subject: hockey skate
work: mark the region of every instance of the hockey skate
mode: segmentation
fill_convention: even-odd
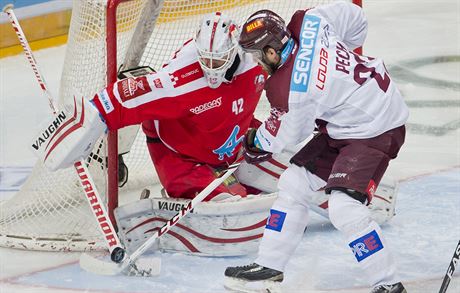
[[[403,285],[400,282],[392,285],[381,285],[374,288],[371,292],[372,293],[407,293],[407,292]]]
[[[249,292],[247,293],[258,292],[270,293],[281,292],[280,284],[283,280],[284,276],[283,272],[261,266],[255,263],[249,264],[251,265],[232,267],[228,267],[225,271],[225,276],[224,287],[228,289],[243,292]]]

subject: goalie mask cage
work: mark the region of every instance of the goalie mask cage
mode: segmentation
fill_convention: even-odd
[[[332,0],[135,0],[74,0],[71,21],[61,82],[59,104],[64,104],[75,96],[91,97],[108,83],[115,81],[118,67],[123,64],[123,68],[130,68],[141,65],[147,65],[158,70],[185,41],[193,37],[203,14],[219,11],[226,13],[239,23],[243,21],[254,11],[266,8],[273,10],[288,21],[295,10],[302,9],[331,2]],[[53,251],[77,251],[106,249],[94,217],[86,200],[74,168],[52,172],[48,171],[39,162],[19,191],[10,199],[0,204],[0,245],[4,247]],[[126,194],[135,194],[138,199],[140,191],[146,186],[158,183],[145,143],[145,137],[140,129],[128,154],[123,156],[129,171],[129,180],[125,186],[118,190],[117,177],[117,132],[112,132],[101,140],[86,161],[98,189],[108,205],[109,213],[113,210]],[[259,118],[269,112],[267,103],[262,96],[261,104],[256,113]],[[353,2],[361,6],[361,0]]]

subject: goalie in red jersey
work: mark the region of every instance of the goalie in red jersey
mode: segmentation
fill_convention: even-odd
[[[265,78],[263,71],[249,56],[239,51],[236,25],[227,17],[219,13],[206,15],[194,40],[189,40],[159,72],[136,78],[123,79],[110,86],[96,96],[93,101],[106,122],[109,129],[118,129],[125,126],[142,123],[142,127],[147,137],[147,145],[161,183],[170,197],[192,198],[214,180],[216,171],[234,162],[241,145],[242,136],[248,128],[256,123],[253,114],[263,89]],[[249,191],[234,178],[230,183],[219,186],[207,199],[211,199],[220,194],[246,196]]]

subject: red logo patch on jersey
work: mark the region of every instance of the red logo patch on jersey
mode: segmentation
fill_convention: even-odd
[[[256,87],[256,92],[262,91],[264,88],[265,82],[265,78],[264,74],[260,74],[255,77],[254,83]]]
[[[204,75],[198,62],[195,62],[174,72],[169,74],[174,87],[175,88],[186,84],[203,77]]]
[[[268,118],[265,122],[265,127],[266,129],[271,135],[276,136],[280,126],[281,122],[280,118],[287,112],[274,108],[272,108],[270,112],[270,116]]]
[[[160,79],[159,78],[155,78],[157,79],[154,79],[154,84],[156,88],[163,88],[163,86]]]
[[[135,78],[128,78],[123,80],[117,84],[118,91],[121,99],[124,102],[152,91],[145,76],[134,79]]]
[[[369,197],[369,202],[370,200],[374,196],[376,189],[376,185],[374,181],[374,180],[371,179],[366,190],[367,193]]]

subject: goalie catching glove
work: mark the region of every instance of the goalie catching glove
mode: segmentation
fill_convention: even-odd
[[[40,128],[41,130],[35,137],[31,144],[31,150],[48,169],[52,171],[69,167],[79,160],[87,157],[93,149],[95,143],[98,139],[107,129],[106,125],[101,118],[97,109],[87,100],[82,98],[81,103],[77,103],[74,97],[74,102],[72,106],[66,107],[57,113]]]
[[[257,129],[253,128],[250,128],[245,135],[243,141],[243,146],[244,150],[243,155],[246,162],[252,164],[257,164],[268,160],[272,158],[272,153],[262,150],[256,140]]]

